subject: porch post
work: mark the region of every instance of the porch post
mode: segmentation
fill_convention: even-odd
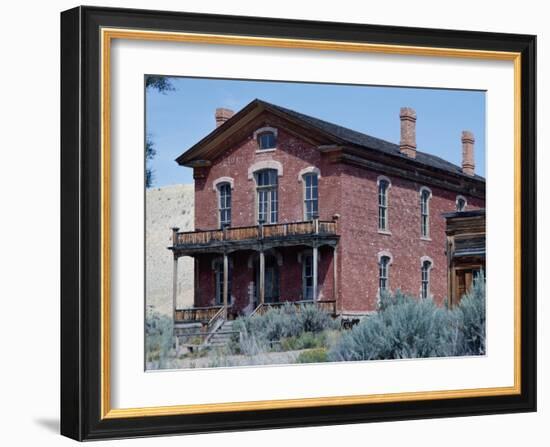
[[[177,295],[177,286],[178,264],[178,257],[174,249],[173,254],[173,283],[172,285],[173,289],[172,293],[173,307],[173,321],[176,322]],[[176,227],[172,227],[172,239],[173,247],[177,246],[177,234],[180,228]]]
[[[199,262],[197,258],[198,257],[194,257],[194,285],[193,304],[194,306],[198,306],[199,300]]]
[[[265,257],[264,252],[262,249],[259,253],[260,272],[259,277],[259,305],[264,304],[265,296]]]
[[[333,248],[333,299],[336,300],[338,299],[338,278],[337,274],[338,270],[338,266],[337,261],[338,263],[337,245],[336,244]]]
[[[174,254],[173,261],[173,282],[172,286],[173,290],[172,292],[173,308],[173,317],[174,323],[176,320],[177,297],[177,286],[178,264],[178,259],[177,255]]]
[[[318,278],[318,248],[316,244],[313,248],[313,292],[313,301],[317,300]]]
[[[224,319],[227,320],[228,312],[228,261],[228,257],[227,253],[224,252],[223,259],[223,293]]]

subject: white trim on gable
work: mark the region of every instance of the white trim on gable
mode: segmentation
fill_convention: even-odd
[[[383,257],[388,257],[389,259],[389,265],[392,265],[393,263],[393,258],[392,254],[388,251],[386,250],[382,250],[377,253],[378,264],[380,264],[382,256]]]
[[[432,198],[432,192],[430,188],[425,186],[422,186],[419,190],[419,194],[422,198],[422,193],[425,191],[427,191],[429,194],[428,200]]]
[[[467,205],[468,207],[468,202],[465,196],[459,194],[459,195],[456,196],[455,203],[455,207],[456,211],[466,211]],[[458,210],[458,203],[460,199],[464,200],[464,209],[462,210]]]
[[[317,174],[317,175],[320,180],[321,176],[320,170],[316,167],[310,166],[299,171],[298,176],[298,182],[302,182],[303,180],[303,176],[306,174],[313,173]]]
[[[255,163],[248,168],[248,180],[253,180],[255,172],[265,169],[276,169],[279,177],[283,176],[283,166],[280,162],[273,160],[263,160]]]
[[[425,261],[428,261],[430,264],[430,271],[434,266],[434,262],[431,257],[427,256],[422,256],[420,259],[420,264],[421,268],[422,268]]]
[[[278,130],[275,128],[267,126],[264,126],[254,131],[253,136],[254,140],[257,140],[258,135],[265,132],[270,132],[274,134],[275,138],[279,137],[278,136]]]
[[[224,177],[217,178],[217,179],[213,181],[213,190],[216,191],[218,190],[218,186],[223,183],[229,183],[232,191],[234,188],[234,180],[233,178],[224,176]]]
[[[385,180],[388,184],[388,189],[391,189],[392,185],[392,183],[389,177],[382,175],[381,175],[377,177],[377,187],[380,186],[380,182],[383,180]]]

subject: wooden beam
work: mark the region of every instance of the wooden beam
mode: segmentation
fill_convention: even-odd
[[[337,246],[334,246],[333,249],[333,298],[336,302],[338,299],[338,263],[337,265],[338,259]]]
[[[173,319],[175,322],[176,318],[177,298],[177,287],[178,265],[178,257],[174,254],[173,261],[173,285],[172,283],[173,291],[172,295],[173,303]]]
[[[318,278],[318,248],[316,244],[313,248],[313,301],[317,300]]]
[[[194,300],[194,306],[197,306],[200,301],[199,300],[199,261],[197,257],[194,257],[194,296],[193,294]]]
[[[260,269],[259,278],[259,304],[264,304],[265,298],[265,256],[264,251],[260,251],[259,254],[259,264]]]
[[[227,316],[228,312],[227,313],[228,305],[228,257],[227,253],[224,253],[223,258],[223,297],[224,315],[224,319],[227,320]]]

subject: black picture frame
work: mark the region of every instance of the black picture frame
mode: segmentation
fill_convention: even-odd
[[[92,7],[78,7],[61,13],[61,331],[61,434],[80,440],[307,426],[536,411],[536,68],[536,36],[526,35],[292,20]],[[521,388],[519,394],[512,395],[345,405],[335,405],[216,413],[134,417],[102,418],[101,347],[101,254],[100,249],[102,200],[100,178],[101,163],[100,154],[101,123],[100,58],[101,48],[100,29],[104,27],[331,41],[514,52],[521,53],[521,317]]]

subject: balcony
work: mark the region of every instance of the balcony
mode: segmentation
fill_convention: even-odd
[[[171,248],[177,256],[190,255],[209,252],[216,253],[239,250],[258,250],[284,246],[303,245],[336,245],[338,238],[336,221],[324,221],[315,219],[310,221],[295,222],[239,227],[227,227],[222,229],[186,232],[178,232],[178,229],[173,229],[173,244]]]

